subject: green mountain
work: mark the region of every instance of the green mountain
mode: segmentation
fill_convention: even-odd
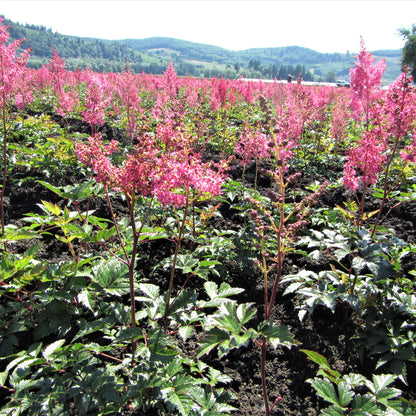
[[[280,67],[296,67],[300,65],[314,74],[315,78],[326,78],[328,73],[332,73],[338,78],[349,79],[349,71],[355,60],[355,53],[322,53],[303,47],[295,46],[268,48],[255,48],[239,51],[231,51],[220,47],[164,37],[153,37],[144,39],[128,39],[120,41],[129,45],[134,49],[154,57],[164,57],[173,61],[193,63],[202,63],[220,66],[225,65],[243,70],[251,70],[251,77],[256,76],[261,77],[266,75],[272,79],[278,76]],[[376,60],[385,58],[387,65],[384,79],[384,83],[389,83],[396,79],[401,71],[400,61],[402,54],[401,50],[380,50],[372,52]],[[297,76],[299,72],[292,69],[293,76]]]
[[[171,60],[178,75],[182,76],[186,75],[209,78],[213,76],[233,79],[243,76],[248,78],[283,79],[290,73],[296,78],[301,70],[303,79],[309,81],[335,81],[335,78],[349,79],[349,70],[355,60],[354,53],[321,53],[310,49],[297,46],[269,48],[257,48],[238,51],[232,51],[216,46],[163,37],[154,37],[143,39],[108,40],[63,35],[41,26],[27,24],[23,25],[4,18],[3,24],[9,25],[10,41],[25,37],[24,48],[32,48],[29,66],[39,68],[48,62],[52,56],[52,46],[63,59],[64,57],[68,69],[73,70],[77,68],[84,69],[88,66],[94,71],[105,72],[121,72],[126,66],[127,61],[134,72],[160,74],[164,72]],[[384,79],[385,84],[392,82],[400,73],[401,50],[384,50],[372,52],[376,59],[386,58],[387,66]]]

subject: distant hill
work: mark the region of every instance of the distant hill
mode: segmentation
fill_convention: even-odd
[[[187,62],[194,63],[198,61],[218,65],[240,66],[242,68],[248,68],[251,63],[258,61],[263,70],[274,66],[278,68],[282,66],[293,67],[300,65],[304,66],[317,77],[325,78],[329,72],[335,73],[336,77],[347,79],[349,75],[349,71],[354,62],[356,53],[321,53],[314,50],[298,46],[294,46],[267,48],[255,48],[239,51],[232,51],[220,47],[164,37],[152,37],[143,39],[127,39],[120,41],[129,45],[134,49],[152,56],[165,57],[172,60],[180,60]],[[380,50],[372,52],[376,60],[386,59],[387,66],[384,81],[388,83],[396,79],[401,71],[400,63],[401,55],[401,50]],[[297,76],[296,71],[293,75]]]
[[[29,62],[30,67],[39,68],[52,57],[52,46],[63,59],[64,57],[68,69],[85,69],[88,65],[93,71],[108,72],[119,72],[125,69],[127,60],[133,72],[159,74],[164,72],[171,60],[178,75],[182,76],[186,75],[209,78],[213,76],[235,79],[239,77],[271,79],[286,79],[288,72],[296,78],[301,70],[304,80],[323,81],[331,81],[349,78],[349,71],[355,60],[354,53],[322,53],[298,46],[267,48],[255,48],[239,51],[232,51],[216,46],[163,37],[154,37],[143,39],[107,40],[62,35],[43,26],[24,25],[5,19],[3,23],[9,25],[10,40],[25,38],[24,48],[32,48],[31,58]],[[372,52],[376,59],[386,58],[387,68],[384,79],[385,84],[392,82],[400,73],[401,50],[383,50]]]

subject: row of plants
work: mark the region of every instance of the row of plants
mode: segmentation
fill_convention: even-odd
[[[413,415],[416,409],[407,371],[415,360],[415,270],[403,271],[403,261],[416,251],[415,243],[398,238],[384,223],[398,205],[414,201],[415,153],[416,92],[406,71],[386,90],[380,89],[385,63],[375,61],[362,43],[355,67],[351,69],[351,88],[307,87],[301,84],[253,83],[240,80],[178,78],[171,64],[163,76],[135,75],[128,68],[122,73],[97,74],[90,70],[70,72],[56,52],[50,63],[36,71],[26,67],[29,50],[16,57],[21,41],[7,44],[7,27],[0,25],[0,93],[2,148],[0,299],[0,349],[1,415],[120,415],[137,414],[224,415],[240,411],[238,399],[229,388],[232,378],[214,366],[212,356],[222,360],[231,353],[251,345],[258,349],[264,415],[285,414],[285,397],[269,397],[274,375],[267,373],[268,354],[271,349],[299,349],[317,365],[317,376],[307,382],[321,399],[320,415]],[[287,326],[273,319],[279,292],[298,300],[299,325],[322,306],[338,317],[340,326],[354,325],[358,356],[364,361],[376,357],[371,373],[337,372],[319,352],[302,348]],[[232,273],[245,277],[248,269],[262,284],[262,297],[245,303],[244,288],[230,285]],[[327,269],[286,272],[286,261],[302,256],[312,260],[328,258]],[[345,187],[352,198],[332,208],[319,205],[325,193]],[[16,188],[34,187],[40,198],[17,206],[13,203]],[[226,225],[229,214],[237,218],[232,227]],[[242,179],[232,177],[237,169]]]

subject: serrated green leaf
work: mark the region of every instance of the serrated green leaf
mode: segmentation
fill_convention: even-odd
[[[375,394],[376,394],[381,390],[385,388],[394,382],[397,377],[396,375],[390,374],[383,374],[379,375],[374,375],[373,377],[374,389],[376,390],[371,391]]]
[[[328,408],[322,410],[320,414],[322,416],[345,416],[345,410],[340,407],[336,405],[333,405]]]
[[[414,416],[416,413],[416,406],[410,402],[404,400],[404,399],[401,399],[397,400],[390,400],[388,403],[387,407],[389,411],[392,416]]]
[[[110,260],[101,262],[92,268],[92,281],[96,283],[103,288],[105,292],[113,295],[120,296],[129,293],[130,289],[129,276],[129,271],[127,265],[126,265],[115,258],[111,258]]]
[[[351,401],[354,396],[354,393],[346,382],[342,381],[338,384],[338,387],[339,405],[342,407],[347,407],[348,405]]]
[[[57,205],[47,201],[43,201],[42,199],[42,204],[38,204],[38,206],[44,210],[46,212],[54,214],[55,216],[59,216],[61,213],[62,212],[60,207]]]
[[[368,394],[364,395],[356,394],[353,401],[351,405],[352,410],[350,414],[356,416],[366,416],[370,415],[377,414],[378,410],[379,410],[375,400],[374,396]]]
[[[61,195],[61,191],[60,188],[58,188],[52,185],[47,182],[41,180],[37,180],[37,182],[41,184],[58,195]]]
[[[143,332],[141,328],[135,327],[130,326],[128,327],[120,328],[120,329],[117,335],[117,340],[123,342],[136,340],[144,338],[143,337]]]
[[[143,293],[145,294],[147,298],[154,300],[159,296],[159,287],[155,285],[146,283],[142,283],[138,285],[138,289]]]
[[[172,314],[183,308],[187,306],[195,303],[196,299],[196,293],[193,291],[187,291],[183,290],[169,307],[169,313]]]
[[[272,323],[265,321],[259,325],[258,331],[264,335],[274,348],[276,348],[280,345],[286,346],[286,347],[290,348],[295,345],[299,345],[300,343],[296,341],[286,325],[282,325],[276,326]]]
[[[333,404],[338,406],[340,405],[338,396],[332,383],[330,380],[325,378],[323,379],[316,377],[315,379],[311,379],[307,380],[312,386],[315,390],[317,394],[325,400]]]
[[[0,372],[0,386],[4,386],[6,382],[7,378],[9,374],[9,372],[7,371],[2,371],[4,372]]]
[[[342,379],[344,381],[352,387],[358,387],[363,385],[366,379],[363,375],[354,373],[350,373],[348,374],[343,376]]]
[[[190,337],[193,331],[193,327],[188,325],[184,326],[181,326],[178,331],[179,334],[181,338],[185,341]]]
[[[400,396],[402,392],[398,389],[394,388],[383,388],[377,395],[377,401],[386,405],[387,405],[390,399],[396,398]]]
[[[56,351],[60,349],[65,342],[65,339],[60,339],[50,344],[43,350],[42,354],[45,359],[49,359]]]
[[[228,283],[223,282],[218,288],[218,285],[214,282],[210,281],[204,283],[204,288],[211,300],[213,300],[217,298],[225,298],[242,293],[245,290],[241,288],[235,288],[231,287]]]
[[[79,302],[84,306],[90,310],[93,311],[95,302],[94,298],[94,294],[86,288],[83,288],[77,297],[78,302]]]

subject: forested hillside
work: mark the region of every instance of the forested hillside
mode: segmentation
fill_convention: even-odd
[[[293,46],[270,48],[258,48],[239,51],[232,51],[216,46],[163,37],[154,37],[145,39],[107,40],[62,35],[42,26],[28,24],[24,25],[4,19],[4,23],[10,26],[9,31],[11,40],[25,38],[24,48],[32,48],[29,66],[39,68],[50,60],[53,54],[52,47],[65,61],[68,69],[72,70],[77,68],[84,69],[88,66],[94,71],[105,72],[120,72],[125,68],[127,61],[134,72],[160,74],[164,72],[171,60],[178,75],[183,76],[188,75],[198,77],[223,77],[233,79],[240,77],[271,79],[286,79],[289,73],[295,78],[301,73],[304,80],[334,82],[337,78],[348,79],[350,68],[353,64],[355,57],[352,52],[326,54],[298,46]],[[401,50],[384,50],[372,52],[377,59],[385,58],[387,63],[384,79],[385,84],[392,82],[400,73]]]

